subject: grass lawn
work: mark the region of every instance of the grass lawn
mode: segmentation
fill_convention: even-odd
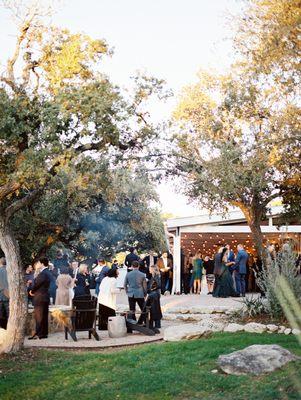
[[[266,334],[251,334],[243,333],[231,334],[219,333],[205,339],[175,343],[162,343],[108,353],[59,351],[25,351],[17,356],[7,356],[0,358],[0,400],[57,400],[61,399],[84,400],[104,400],[108,399],[131,400],[204,399],[208,400],[227,399],[236,400],[301,399],[301,393],[296,388],[301,382],[301,361],[291,363],[284,368],[273,373],[259,377],[249,376],[229,376],[221,373],[215,374],[211,372],[216,366],[217,357],[245,347],[252,344],[279,344],[301,356],[301,348],[293,336]]]

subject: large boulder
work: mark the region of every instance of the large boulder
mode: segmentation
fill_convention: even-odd
[[[208,330],[207,328],[198,324],[186,324],[182,325],[174,326],[169,327],[164,330],[164,340],[167,341],[178,341],[188,339],[193,339],[198,338],[204,335]]]
[[[278,368],[280,368],[289,362],[299,359],[299,358],[287,350],[277,345],[252,345],[242,350],[231,353],[227,355],[221,355],[218,359],[218,365],[226,374],[241,375],[259,375],[267,372],[271,372]]]
[[[209,318],[207,317],[197,323],[190,323],[181,325],[173,326],[166,328],[164,332],[164,341],[178,341],[187,339],[191,339],[198,338],[202,336],[206,333],[215,332],[219,332],[223,331],[225,326],[226,326],[226,322],[224,322],[215,318]]]

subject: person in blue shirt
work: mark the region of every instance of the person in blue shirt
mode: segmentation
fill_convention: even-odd
[[[234,266],[235,274],[236,291],[240,294],[240,296],[244,297],[246,292],[246,283],[247,265],[248,259],[249,257],[242,244],[239,244],[237,247],[238,252],[236,257]]]

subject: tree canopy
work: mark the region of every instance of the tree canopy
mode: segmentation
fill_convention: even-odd
[[[46,241],[46,246],[64,238],[70,243],[83,238],[81,247],[91,233],[83,231],[85,222],[92,218],[92,211],[99,221],[108,215],[115,216],[126,207],[126,200],[132,201],[132,207],[148,207],[139,210],[140,218],[149,211],[158,224],[152,232],[139,230],[129,218],[123,221],[132,233],[134,228],[142,234],[147,232],[150,240],[160,240],[162,229],[155,211],[150,209],[145,195],[139,198],[137,194],[118,186],[116,182],[120,170],[131,166],[132,157],[144,154],[147,148],[159,134],[159,127],[151,122],[147,107],[148,100],[153,97],[164,99],[164,82],[153,77],[137,76],[134,81],[133,90],[124,95],[101,71],[102,59],[112,55],[105,40],[93,39],[86,35],[47,25],[40,11],[39,1],[31,7],[15,8],[19,23],[16,44],[0,76],[0,245],[7,259],[7,267],[10,292],[10,315],[4,347],[5,351],[18,350],[23,344],[26,310],[26,296],[23,281],[23,266],[17,238],[22,239],[22,249],[28,253],[36,251],[35,246],[28,247],[29,241],[35,238],[38,246]],[[132,187],[141,187],[141,178],[135,169],[130,169]],[[109,187],[120,190],[119,199]],[[122,239],[117,236],[114,240],[118,242]],[[50,230],[55,233],[46,237]],[[65,234],[70,227],[69,237]],[[15,3],[9,2],[14,9]],[[98,236],[102,234],[94,229]],[[103,246],[108,239],[104,238]]]
[[[268,210],[271,200],[280,196],[289,203],[288,186],[300,181],[300,139],[300,105],[299,96],[300,70],[296,61],[301,47],[296,41],[301,14],[300,1],[287,1],[254,0],[246,2],[246,8],[241,18],[236,20],[238,27],[235,46],[238,56],[236,62],[231,67],[229,73],[221,74],[203,71],[199,73],[197,83],[184,89],[175,113],[176,147],[172,150],[175,163],[171,169],[184,177],[185,191],[191,198],[212,211],[219,209],[225,211],[231,206],[240,207],[251,227],[258,255],[263,256],[263,242],[260,227],[260,222]],[[299,193],[294,185],[293,190],[295,194]]]

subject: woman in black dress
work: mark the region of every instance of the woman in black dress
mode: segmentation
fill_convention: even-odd
[[[218,272],[216,275],[215,285],[212,293],[213,297],[223,297],[221,298],[230,297],[237,297],[239,296],[235,290],[233,284],[233,279],[228,267],[233,266],[234,262],[228,262],[228,252],[227,248],[223,248],[221,254],[220,252],[220,256],[221,264]]]
[[[157,266],[150,266],[149,270],[150,276],[148,282],[148,296],[146,302],[146,306],[150,306],[150,328],[154,330],[156,333],[160,333],[159,328],[161,328],[161,324],[162,314],[160,303],[161,285],[161,280],[160,271]]]
[[[78,273],[76,277],[75,283],[76,285],[74,288],[74,297],[77,297],[86,295],[90,295],[90,286],[89,282],[90,282],[89,278],[88,266],[85,264],[81,264],[79,267]]]

